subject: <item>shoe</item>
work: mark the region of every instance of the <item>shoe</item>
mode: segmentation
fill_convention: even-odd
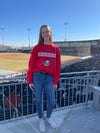
[[[53,122],[51,118],[47,119],[46,119],[49,124],[52,128],[56,128],[56,124]]]
[[[40,132],[45,132],[45,125],[44,120],[39,120],[39,128]]]

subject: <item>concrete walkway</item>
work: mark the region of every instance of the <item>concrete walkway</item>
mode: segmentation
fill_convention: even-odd
[[[79,107],[77,108],[70,109],[66,109],[59,111],[57,111],[53,112],[52,117],[57,126],[57,128],[56,129],[52,129],[45,120],[46,128],[46,132],[44,133],[100,133],[100,111],[96,111],[91,107],[88,108],[84,107]],[[20,120],[18,120],[1,124],[0,125],[0,132],[3,133],[40,133],[39,129],[38,128],[38,118],[37,116],[33,116],[33,117]]]
[[[71,113],[67,119],[65,119],[65,120],[61,127],[57,133],[100,133],[100,111],[96,111],[92,108],[82,108],[84,109],[80,108],[82,109],[74,109]]]
[[[1,77],[12,74],[16,73],[18,72],[8,70],[2,69],[0,69],[0,77]]]
[[[16,77],[17,75],[17,77],[23,74],[22,73],[22,72],[9,71],[9,70],[0,69],[0,78],[2,79],[3,78],[7,78]],[[24,72],[23,71],[23,73],[24,73]]]

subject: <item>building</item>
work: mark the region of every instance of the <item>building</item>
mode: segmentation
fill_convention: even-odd
[[[99,50],[100,52],[100,39],[98,40],[91,40],[77,41],[64,41],[54,42],[54,44],[58,46],[59,48],[60,46],[61,54],[66,55],[70,55],[83,57],[86,56],[95,55],[100,53]]]

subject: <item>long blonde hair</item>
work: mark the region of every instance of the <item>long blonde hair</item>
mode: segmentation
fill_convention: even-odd
[[[43,27],[45,27],[49,30],[50,34],[50,39],[49,37],[51,45],[53,43],[52,40],[52,33],[50,27],[48,25],[44,25],[42,26],[41,26],[39,34],[39,39],[38,44],[40,44],[44,43],[44,38],[43,40],[41,32]]]

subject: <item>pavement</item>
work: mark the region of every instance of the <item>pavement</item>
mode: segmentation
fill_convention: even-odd
[[[3,69],[0,69],[0,78],[9,78],[22,75],[22,72],[17,72]],[[25,73],[24,70],[23,73]]]
[[[0,76],[3,76],[16,73],[18,72],[8,70],[2,69],[0,69]]]
[[[54,111],[52,115],[52,118],[55,123],[56,123],[57,127],[56,129],[51,128],[45,120],[46,129],[46,132],[44,133],[100,133],[100,111],[98,111],[94,110],[92,106],[91,106],[87,108],[85,106],[81,106],[81,107],[65,109],[58,111]],[[36,116],[31,116],[33,117],[26,118],[19,120],[12,121],[0,124],[0,132],[5,133],[40,133],[39,129],[38,128],[38,117]]]

